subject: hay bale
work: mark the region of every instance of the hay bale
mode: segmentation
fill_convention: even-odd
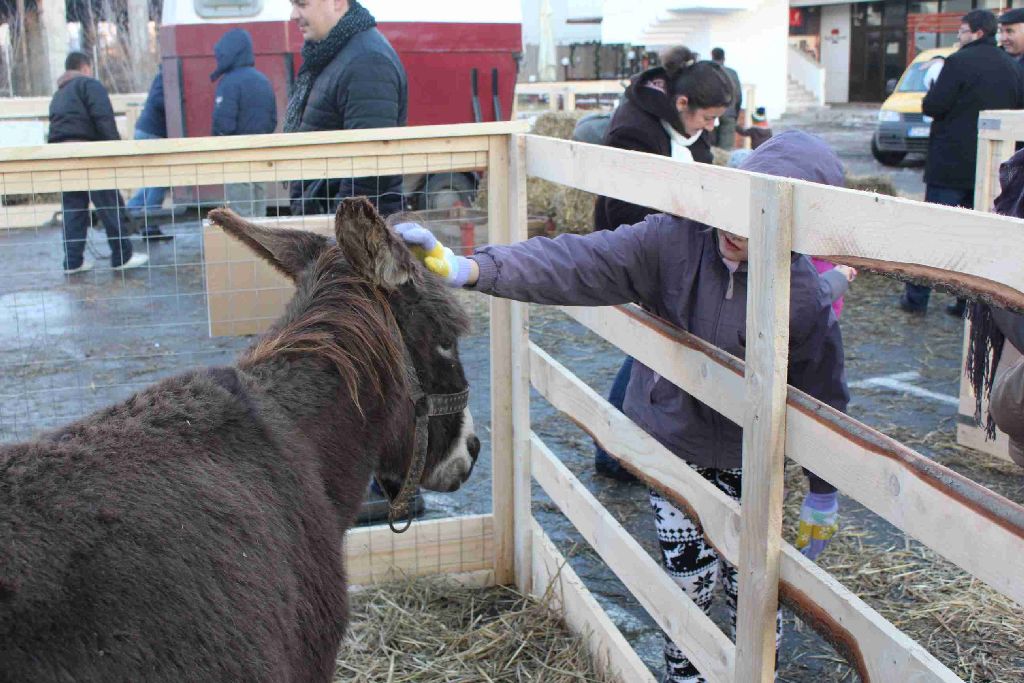
[[[895,197],[900,196],[890,176],[886,175],[869,175],[861,176],[846,174],[845,187],[851,189],[872,192]]]
[[[494,683],[519,683],[523,681],[544,681],[548,683],[611,682],[593,668],[584,641],[568,632],[559,615],[546,603],[524,596],[511,588],[501,586],[485,589],[467,588],[445,578],[419,578],[375,587],[353,594],[350,631],[338,653],[335,683],[356,683],[384,681],[415,681],[419,683],[446,683],[454,681],[490,681]]]

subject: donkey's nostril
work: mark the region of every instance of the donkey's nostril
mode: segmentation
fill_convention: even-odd
[[[466,440],[466,444],[469,454],[475,462],[481,449],[481,442],[475,434],[471,434]]]

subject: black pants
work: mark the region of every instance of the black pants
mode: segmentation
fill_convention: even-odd
[[[930,184],[926,186],[925,202],[973,209],[973,190],[950,188]],[[912,307],[921,311],[927,310],[931,292],[931,287],[907,283],[905,296],[908,304]]]
[[[123,199],[118,191],[112,190],[62,192],[63,241],[64,245],[64,266],[65,270],[79,267],[83,261],[88,229],[91,223],[90,202],[94,203],[100,220],[105,228],[111,252],[111,267],[119,267],[132,256],[132,247],[128,237],[132,230],[130,219],[125,210]]]

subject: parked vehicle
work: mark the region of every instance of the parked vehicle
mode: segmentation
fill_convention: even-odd
[[[522,14],[519,0],[446,0],[441,3],[425,3],[420,0],[363,0],[398,54],[407,70],[409,85],[409,126],[509,120],[513,109],[515,84],[522,47]],[[239,26],[248,30],[253,38],[257,67],[272,81],[277,99],[279,119],[283,123],[289,90],[301,64],[302,36],[290,19],[290,0],[164,0],[160,39],[169,137],[209,136],[214,92],[209,76],[216,66],[212,47],[225,31]],[[445,208],[460,200],[467,204],[475,191],[477,179],[470,173],[405,176],[404,190],[417,209]]]
[[[938,77],[946,57],[953,53],[954,47],[940,47],[922,52],[912,60],[897,83],[890,82],[889,95],[879,112],[879,123],[871,139],[871,155],[885,166],[898,166],[909,153],[928,154],[928,138],[932,129],[932,120],[922,112],[922,103],[928,90]]]
[[[931,119],[922,113],[923,98],[940,71],[945,58],[954,52],[955,48],[947,47],[922,51],[909,65],[897,83],[891,84],[890,93],[879,111],[877,127],[871,142],[871,150],[874,158],[884,165],[899,165],[908,153],[918,153],[927,154]]]

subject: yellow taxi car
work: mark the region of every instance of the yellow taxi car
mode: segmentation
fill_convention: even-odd
[[[900,78],[892,87],[889,96],[882,105],[878,115],[878,123],[870,145],[874,159],[885,165],[899,165],[908,153],[927,153],[931,119],[922,113],[923,98],[941,70],[945,58],[955,51],[954,47],[928,49],[918,54]]]

